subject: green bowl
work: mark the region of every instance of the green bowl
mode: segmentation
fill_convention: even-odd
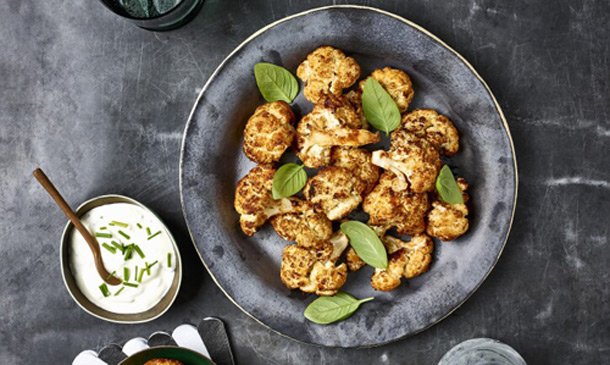
[[[170,346],[161,346],[147,349],[134,354],[129,357],[120,363],[120,365],[144,365],[147,361],[158,358],[178,360],[185,365],[216,365],[213,361],[201,354],[185,348]]]

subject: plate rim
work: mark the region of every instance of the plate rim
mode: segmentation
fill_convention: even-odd
[[[481,286],[487,279],[495,267],[505,248],[511,232],[516,210],[519,182],[517,159],[513,139],[505,116],[495,96],[488,85],[472,65],[463,56],[437,36],[421,26],[408,19],[388,11],[373,7],[361,5],[342,4],[317,7],[293,14],[277,20],[261,28],[252,34],[237,46],[225,57],[208,78],[198,95],[191,110],[184,128],[180,149],[179,170],[179,191],[182,214],[192,243],[201,261],[215,284],[230,301],[245,314],[269,330],[284,337],[299,343],[312,345],[320,347],[339,348],[351,348],[355,349],[379,347],[414,336],[436,325],[448,317],[463,305]],[[341,346],[325,345],[313,342],[306,342],[283,333],[271,327],[239,305],[235,300],[220,284],[204,260],[194,239],[186,213],[183,189],[183,165],[187,133],[196,110],[204,93],[217,75],[232,57],[245,46],[257,37],[268,30],[284,22],[316,12],[324,11],[330,9],[353,9],[371,11],[396,19],[417,30],[456,56],[482,84],[489,96],[502,122],[503,127],[509,142],[515,175],[514,180],[514,198],[507,231],[499,251],[488,271],[482,279],[470,293],[452,309],[440,318],[426,326],[412,333],[383,342],[375,344],[351,346]]]

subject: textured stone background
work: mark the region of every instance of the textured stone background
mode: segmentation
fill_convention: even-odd
[[[503,255],[490,277],[465,305],[438,325],[414,337],[379,348],[355,350],[321,348],[293,342],[262,327],[232,305],[209,278],[190,243],[180,210],[178,186],[179,147],[184,123],[200,87],[225,55],[257,29],[286,15],[330,3],[326,1],[208,1],[194,21],[179,30],[157,34],[138,29],[91,0],[59,1],[0,1],[0,239],[0,351],[3,363],[68,363],[79,351],[173,327],[211,314],[223,318],[228,325],[238,361],[242,364],[330,363],[435,364],[450,347],[468,338],[486,336],[497,338],[515,347],[530,364],[604,363],[610,360],[610,278],[609,274],[610,180],[607,155],[610,150],[610,69],[610,4],[606,1],[554,0],[431,2],[425,0],[357,2],[395,12],[429,29],[467,58],[490,85],[505,112],[514,137],[520,171],[520,193],[514,228]],[[73,206],[97,194],[116,193],[132,196],[158,211],[176,235],[185,261],[184,282],[177,302],[165,316],[151,323],[131,326],[110,324],[89,316],[74,304],[62,285],[57,248],[65,218],[31,176],[31,170],[41,165]]]

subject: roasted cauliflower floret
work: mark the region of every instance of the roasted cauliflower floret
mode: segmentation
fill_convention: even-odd
[[[357,255],[354,249],[350,247],[347,251],[346,253],[346,257],[347,265],[350,271],[357,271],[364,266],[365,266],[365,262]]]
[[[341,50],[329,46],[325,46],[317,49],[308,55],[305,61],[300,64],[297,69],[297,76],[306,83],[304,89],[304,94],[307,100],[316,103],[326,95],[341,95],[344,89],[348,88],[355,83],[360,76],[360,67],[354,59],[345,55]]]
[[[152,359],[147,361],[144,365],[183,365],[183,363],[177,360],[160,358],[155,358],[157,359]]]
[[[272,182],[274,174],[276,170],[269,166],[262,165],[254,168],[238,182],[235,195],[234,206],[236,210],[240,215],[240,224],[244,233],[251,236],[258,231],[259,227],[263,225],[267,219],[279,214],[296,213],[311,210],[311,205],[296,198],[286,198],[274,200],[272,196]]]
[[[280,101],[276,101],[259,106],[254,113],[249,119],[244,130],[244,143],[243,148],[247,157],[258,164],[270,164],[278,161],[286,149],[291,145],[296,133],[294,126],[295,117],[290,107],[286,102]]]
[[[454,155],[459,150],[459,137],[458,132],[454,125],[446,116],[442,115],[431,109],[419,109],[403,116],[402,121],[402,128],[420,137],[425,139],[438,150],[441,155],[450,156]]]
[[[301,119],[297,127],[297,155],[303,162],[305,166],[315,168],[330,165],[332,146],[356,147],[380,141],[380,135],[361,128],[362,125],[360,119],[347,99],[343,96],[337,97],[329,96],[324,99],[322,103],[315,106],[312,111]]]
[[[383,68],[385,69],[377,69],[369,76],[376,80],[385,89],[395,102],[400,112],[402,113],[406,111],[414,95],[414,92],[410,78],[404,71],[387,67]],[[361,81],[359,85],[361,90],[363,90],[366,79]]]
[[[311,210],[300,213],[294,213],[278,215],[270,219],[270,223],[281,238],[290,241],[296,241],[299,246],[306,247],[317,247],[321,244],[329,241],[332,234],[332,222],[328,219],[324,213],[318,213]]]
[[[349,101],[357,115],[359,116],[361,125],[364,129],[368,128],[369,124],[364,115],[364,112],[362,106],[362,92],[360,89],[351,90],[343,96]]]
[[[336,294],[339,289],[344,285],[347,277],[347,267],[344,263],[336,266],[335,263],[347,245],[348,241],[347,237],[340,232],[338,232],[327,242],[319,248],[304,248],[297,245],[288,245],[284,250],[282,256],[282,264],[280,272],[281,279],[287,287],[294,289],[298,288],[305,292],[314,292],[318,295],[328,296]]]
[[[362,201],[362,194],[365,188],[365,184],[351,172],[345,168],[337,166],[330,166],[319,171],[317,175],[309,179],[304,189],[304,194],[307,200],[313,204],[315,211],[322,212],[331,220],[336,220],[344,217],[357,207]]]
[[[375,290],[389,291],[394,289],[400,285],[401,281],[401,277],[410,278],[418,276],[429,270],[433,248],[433,242],[431,238],[424,234],[419,234],[412,237],[411,241],[405,242],[399,239],[389,236],[385,236],[382,241],[388,250],[389,256],[388,265],[388,269],[376,269],[371,280],[371,284]]]
[[[452,241],[464,234],[469,229],[468,210],[466,204],[449,204],[438,199],[432,203],[432,209],[428,214],[427,218],[428,224],[426,231],[428,235],[439,238],[442,241]],[[457,178],[457,184],[462,192],[464,203],[468,200],[469,195],[465,192],[468,186],[466,182],[463,178]]]
[[[426,140],[418,137],[414,134],[402,129],[398,129],[391,133],[391,146],[388,152],[381,150],[372,152],[372,163],[392,172],[399,178],[393,187],[394,191],[400,191],[408,188],[417,193],[421,193],[429,191],[433,189],[438,174],[442,165],[439,155],[435,148]]]
[[[346,168],[363,181],[365,184],[364,194],[368,194],[376,186],[380,174],[380,170],[378,166],[372,164],[371,153],[365,150],[356,148],[337,147],[332,150],[331,160],[333,165]]]
[[[416,193],[408,189],[399,191],[395,191],[392,187],[398,179],[393,173],[386,171],[381,176],[378,184],[371,193],[366,196],[363,202],[363,211],[369,214],[370,218],[368,223],[376,232],[383,233],[389,228],[396,227],[399,234],[406,234],[411,235],[423,232],[426,227],[424,218],[430,206],[427,193]]]

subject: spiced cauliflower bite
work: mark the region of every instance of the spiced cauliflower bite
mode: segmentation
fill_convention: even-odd
[[[409,242],[405,242],[397,238],[389,236],[385,236],[381,239],[389,253],[388,269],[376,269],[371,280],[371,284],[374,289],[382,291],[391,291],[400,285],[402,276],[409,279],[420,275],[428,271],[430,265],[432,252],[434,247],[432,239],[428,236],[424,234],[419,234],[412,237]]]
[[[307,57],[298,67],[296,72],[298,77],[305,82],[304,91],[305,98],[313,103],[317,103],[326,95],[341,95],[344,89],[348,88],[354,84],[360,76],[360,67],[356,61],[351,57],[347,57],[341,50],[328,46],[323,46],[310,53]]]
[[[458,132],[454,125],[446,116],[442,115],[431,109],[417,109],[403,116],[402,121],[402,128],[426,140],[439,151],[440,155],[451,156],[458,152],[459,146],[459,137]]]
[[[398,179],[393,187],[394,191],[400,191],[408,188],[417,193],[427,192],[433,190],[436,179],[442,165],[439,155],[435,148],[426,140],[418,137],[414,134],[402,129],[398,129],[391,133],[391,146],[388,152],[381,150],[372,152],[372,163],[390,171],[396,175]]]
[[[426,230],[429,235],[438,238],[442,241],[452,241],[464,234],[469,229],[468,209],[465,203],[469,198],[468,194],[464,191],[469,187],[463,178],[457,178],[457,184],[462,192],[464,203],[460,204],[449,204],[444,202],[439,199],[435,200],[432,204],[432,210],[428,213],[427,220],[428,224]]]
[[[243,148],[247,157],[258,164],[270,164],[279,161],[285,150],[291,145],[296,133],[294,126],[295,117],[289,105],[283,101],[276,101],[259,106],[248,120],[244,132],[244,143]]]
[[[364,266],[365,266],[365,262],[360,258],[352,247],[351,247],[347,250],[346,255],[346,259],[347,265],[350,271],[355,272],[353,271],[357,271]]]
[[[276,170],[270,166],[262,165],[254,168],[238,182],[235,195],[234,206],[236,210],[240,215],[240,226],[245,234],[251,236],[270,218],[278,214],[295,213],[311,210],[311,205],[297,198],[283,198],[275,201],[272,196],[272,181]]]
[[[370,217],[368,224],[381,236],[388,229],[395,227],[399,234],[406,234],[411,235],[424,232],[426,227],[425,222],[425,216],[430,206],[427,193],[416,193],[408,189],[396,191],[392,188],[396,183],[398,179],[392,172],[385,171],[381,176],[378,184],[371,193],[366,196],[363,202],[362,208]]]
[[[357,148],[337,147],[333,149],[331,156],[331,160],[334,166],[344,167],[352,172],[356,176],[365,183],[364,194],[368,194],[376,185],[380,175],[380,168],[372,163],[371,154],[369,151]]]
[[[357,115],[359,116],[361,125],[364,129],[368,128],[369,124],[364,115],[364,112],[362,106],[362,92],[359,88],[354,90],[351,90],[344,95],[347,100],[349,101]]]
[[[182,365],[184,364],[180,361],[171,359],[158,358],[156,359],[152,359],[147,361],[144,365]]]
[[[404,71],[388,67],[376,70],[369,76],[379,82],[380,85],[385,89],[395,102],[400,112],[402,113],[406,111],[414,95],[414,90],[409,76]],[[360,90],[363,90],[367,79],[362,80],[359,84]]]
[[[347,267],[344,262],[336,267],[335,263],[348,245],[348,240],[346,236],[340,232],[337,232],[323,245],[317,248],[312,247],[306,248],[295,244],[286,246],[282,255],[282,263],[280,273],[280,277],[283,283],[290,289],[299,289],[305,292],[314,292],[318,295],[325,296],[335,295],[340,288],[344,285],[347,277]]]
[[[329,165],[331,161],[331,154],[333,146],[356,147],[380,141],[380,134],[363,129],[360,119],[347,99],[342,96],[326,96],[322,103],[315,106],[312,111],[300,120],[297,127],[297,155],[307,167],[316,168]]]
[[[299,246],[307,248],[310,247],[317,247],[321,244],[327,242],[331,238],[332,232],[332,222],[328,219],[324,213],[317,213],[312,210],[308,210],[301,213],[294,213],[278,215],[270,219],[270,223],[280,237],[288,241],[295,241]]]
[[[365,184],[360,179],[347,169],[339,166],[331,166],[321,170],[313,177],[309,179],[303,191],[307,201],[311,202],[317,212],[323,212],[331,220],[336,220],[344,217],[357,207],[362,201],[362,194],[365,188]]]

